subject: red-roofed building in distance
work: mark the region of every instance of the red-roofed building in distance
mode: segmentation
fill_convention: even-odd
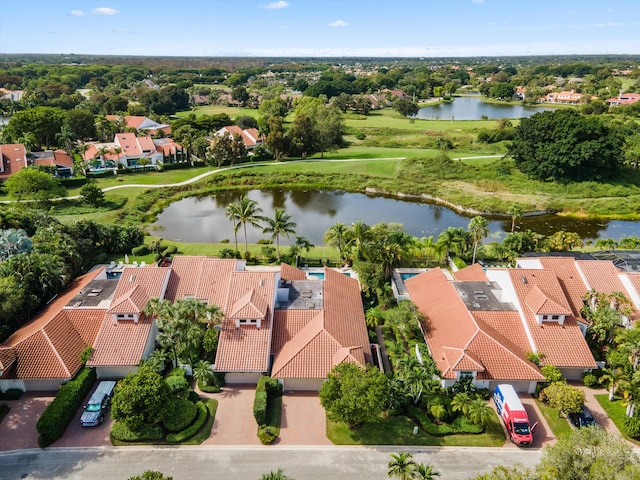
[[[610,104],[610,106],[626,105],[630,105],[640,101],[640,94],[636,93],[624,93],[626,94],[621,94],[616,98],[610,98],[605,101]]]
[[[257,129],[253,128],[245,129],[244,130],[237,126],[224,126],[213,135],[218,136],[226,135],[231,137],[240,136],[242,139],[246,150],[250,152],[258,146],[262,144],[264,140],[260,135]]]
[[[5,180],[22,169],[28,166],[25,146],[22,144],[2,144],[0,147],[0,182]]]
[[[108,115],[105,118],[113,122],[119,121],[123,122],[126,127],[137,130],[140,133],[148,135],[155,135],[158,131],[162,131],[164,135],[171,135],[171,126],[166,124],[162,124],[144,116],[130,116]]]
[[[111,265],[99,268],[75,281],[69,290],[55,300],[31,322],[17,331],[0,346],[0,391],[15,388],[26,390],[55,390],[81,369],[80,355],[89,344],[94,348],[86,366],[95,367],[99,378],[121,378],[133,371],[154,350],[157,331],[156,320],[144,312],[151,298],[170,300],[194,298],[207,304],[219,306],[223,313],[214,370],[225,374],[227,383],[256,383],[262,374],[270,374],[284,382],[287,389],[317,390],[333,366],[346,361],[364,365],[372,363],[372,358],[358,281],[340,272],[324,268],[324,280],[307,276],[306,272],[287,265],[278,268],[260,267],[247,268],[244,261],[192,256],[176,256],[169,267]]]

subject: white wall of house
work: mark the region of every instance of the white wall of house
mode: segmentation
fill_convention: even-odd
[[[320,388],[325,379],[301,378],[288,378],[284,379],[278,379],[283,385],[283,390],[304,391],[313,391],[317,392]]]
[[[0,392],[5,392],[10,389],[18,389],[26,392],[26,387],[24,381],[16,379],[5,379],[0,381]]]
[[[262,374],[259,372],[227,372],[225,375],[225,382],[228,384],[257,384]]]
[[[531,394],[535,393],[537,382],[535,381],[520,381],[498,380],[493,380],[489,382],[489,389],[492,393],[498,384],[508,384],[512,385],[517,392],[523,393],[527,393]]]
[[[97,378],[102,379],[106,378],[115,379],[124,378],[128,374],[137,371],[138,366],[105,366],[101,367],[96,367]]]
[[[585,370],[586,369],[580,368],[570,368],[572,367],[564,368],[560,367],[559,369],[563,376],[568,380],[581,380],[581,377]]]

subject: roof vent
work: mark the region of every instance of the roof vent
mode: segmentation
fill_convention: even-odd
[[[261,278],[259,281],[259,286],[264,286],[265,282],[264,283],[264,279]]]
[[[135,275],[131,275],[129,279],[130,282],[133,282],[134,281],[136,277]]]
[[[527,278],[524,275],[523,277],[522,275],[521,280],[523,284],[527,284],[528,282]]]

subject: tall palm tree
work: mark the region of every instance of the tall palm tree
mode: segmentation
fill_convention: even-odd
[[[245,243],[245,257],[248,253],[247,228],[247,223],[255,227],[260,227],[260,223],[264,221],[264,217],[260,215],[262,211],[257,202],[244,195],[237,203],[233,203],[228,206],[226,216],[243,227]]]
[[[415,470],[413,478],[417,480],[433,480],[435,476],[440,476],[439,472],[433,470],[433,466],[426,464],[416,464]]]
[[[75,138],[74,132],[66,125],[62,125],[59,133],[55,134],[55,138],[59,145],[63,146],[70,157],[72,154],[72,143]]]
[[[35,149],[39,147],[38,142],[36,135],[32,132],[27,131],[23,133],[23,134],[17,141],[18,143],[22,143],[27,151],[30,152]]]
[[[488,235],[489,231],[488,222],[485,218],[480,216],[476,216],[470,221],[468,229],[469,229],[473,242],[473,255],[472,264],[475,264],[476,257],[478,244],[482,239]]]
[[[469,409],[469,405],[471,401],[471,398],[469,394],[465,392],[458,392],[454,397],[451,402],[451,410],[454,412],[459,412],[466,416]]]
[[[324,234],[324,240],[327,245],[337,247],[341,261],[346,261],[346,247],[348,243],[348,228],[345,224],[338,222],[330,227]]]
[[[263,233],[271,233],[271,240],[276,240],[277,261],[280,262],[280,242],[279,244],[280,235],[288,239],[290,235],[295,233],[296,223],[291,221],[291,216],[284,211],[284,209],[276,208],[274,212],[274,218],[265,218],[267,226],[263,228]]]
[[[468,411],[467,415],[472,422],[477,425],[486,425],[491,417],[492,411],[491,407],[481,398],[476,398],[470,403],[468,407]]]
[[[511,226],[511,233],[514,233],[515,230],[516,220],[522,217],[523,212],[521,207],[517,204],[513,204],[509,206],[507,210],[507,214],[511,216],[512,221]]]
[[[621,382],[625,379],[625,374],[622,368],[613,366],[611,367],[602,369],[603,374],[598,380],[601,384],[606,384],[609,392],[609,402],[613,401],[615,396],[616,391]]]
[[[389,478],[397,478],[401,480],[412,480],[416,466],[416,464],[411,454],[407,452],[400,452],[396,454],[390,454],[391,458],[388,463],[388,471],[387,473]]]

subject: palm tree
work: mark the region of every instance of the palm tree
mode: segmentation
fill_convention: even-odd
[[[299,249],[304,249],[307,256],[309,253],[310,249],[315,247],[315,245],[310,242],[306,237],[302,236],[296,236],[295,239],[294,245]]]
[[[75,136],[73,131],[66,125],[62,125],[60,132],[55,135],[56,140],[58,144],[63,146],[70,157],[72,154],[72,143]]]
[[[387,473],[389,478],[398,478],[401,480],[412,480],[416,465],[411,453],[406,452],[401,452],[397,454],[390,454],[391,458],[388,463],[388,471]]]
[[[358,259],[363,259],[365,255],[364,254],[364,245],[371,237],[370,227],[366,224],[360,220],[356,221],[358,222],[353,223],[348,235],[355,248],[355,257]]]
[[[458,392],[454,397],[451,402],[451,410],[454,412],[458,412],[462,413],[465,417],[468,413],[469,407],[470,401],[471,403],[471,398],[469,394],[465,392]]]
[[[614,400],[615,394],[618,387],[625,377],[624,371],[619,367],[612,367],[608,368],[603,368],[602,371],[603,375],[599,378],[598,382],[606,384],[609,391],[609,400],[610,402]]]
[[[214,376],[211,367],[211,363],[205,360],[199,360],[195,365],[193,371],[194,377],[198,383],[208,387],[210,381],[212,380]]]
[[[373,307],[368,309],[365,315],[365,320],[368,327],[374,328],[379,325],[383,324],[385,319],[384,315],[382,311],[379,307]]]
[[[23,135],[18,139],[18,143],[22,143],[25,147],[25,149],[29,152],[39,147],[38,142],[36,135],[32,132],[27,131],[23,133]]]
[[[618,350],[625,353],[628,357],[630,362],[632,365],[634,370],[637,369],[640,359],[640,327],[636,325],[636,327],[624,330],[618,334],[615,340],[618,344]]]
[[[414,405],[419,403],[424,390],[433,379],[432,375],[421,365],[418,365],[407,372],[405,379],[405,384],[408,386],[410,395],[412,396]]]
[[[346,261],[346,247],[348,243],[348,228],[345,224],[338,222],[330,227],[324,234],[324,240],[327,245],[337,247],[341,261]]]
[[[433,470],[433,466],[426,464],[416,464],[415,470],[413,478],[417,480],[433,480],[435,476],[440,476],[440,473]]]
[[[517,204],[513,204],[508,207],[507,212],[511,217],[512,221],[511,226],[511,233],[514,233],[515,230],[516,220],[522,216],[523,212],[521,207]]]
[[[237,203],[233,203],[228,206],[226,216],[243,227],[245,243],[245,257],[248,253],[247,228],[246,229],[247,223],[255,227],[260,227],[260,222],[264,220],[264,217],[259,214],[263,212],[262,211],[257,202],[244,195]]]
[[[468,409],[468,417],[474,424],[479,425],[486,425],[491,417],[492,413],[492,408],[481,398],[476,398],[469,404]]]
[[[279,240],[281,235],[288,239],[290,235],[295,233],[296,223],[291,221],[291,216],[286,213],[283,209],[276,208],[274,212],[274,218],[264,218],[268,225],[263,228],[263,233],[272,233],[271,240],[276,240],[276,249],[278,262],[280,262],[280,245]]]
[[[476,216],[470,221],[468,229],[469,229],[473,242],[473,255],[472,264],[475,264],[477,249],[479,242],[489,234],[488,222],[485,218],[480,216]]]
[[[237,233],[241,225],[237,213],[238,208],[237,204],[232,203],[228,205],[225,212],[225,216],[231,220],[233,224],[233,228],[235,244],[235,250],[238,251]]]

